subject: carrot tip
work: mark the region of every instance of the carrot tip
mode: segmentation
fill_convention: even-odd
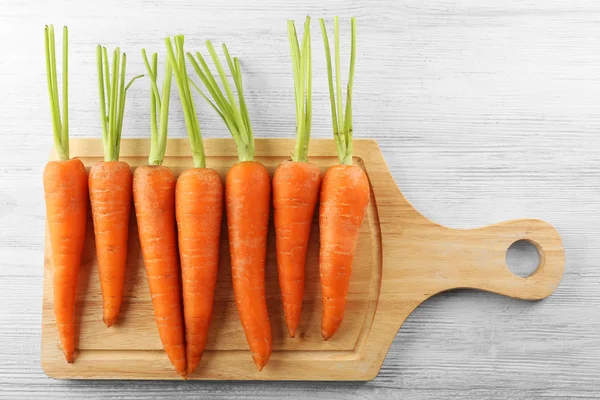
[[[269,356],[265,357],[259,356],[255,356],[253,353],[253,359],[258,371],[262,371],[262,370],[265,366],[269,360]]]
[[[328,332],[324,330],[321,331],[323,332],[321,332],[323,340],[326,341],[330,338],[331,338],[332,334],[331,334]]]
[[[67,362],[69,363],[73,363],[74,361],[74,354],[72,353],[68,353],[70,354],[65,353],[65,357]]]
[[[115,320],[111,319],[103,319],[104,324],[109,328],[110,328],[113,324],[114,326]]]
[[[188,374],[186,375],[191,375],[195,370],[197,368],[197,364],[195,365],[188,365],[186,373]]]
[[[295,337],[296,327],[297,326],[292,326],[288,324],[286,324],[287,329],[290,337],[293,338]]]

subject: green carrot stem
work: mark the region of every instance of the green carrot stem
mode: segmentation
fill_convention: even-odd
[[[222,83],[225,93],[220,88],[213,74],[202,55],[198,51],[195,59],[189,52],[187,55],[196,73],[206,88],[213,102],[193,83],[194,87],[223,120],[230,131],[238,149],[238,156],[240,161],[249,161],[254,159],[254,139],[248,111],[244,96],[240,63],[236,56],[232,59],[227,48],[223,43],[223,49],[237,92],[237,102],[225,73],[225,71],[212,44],[207,40],[206,46]]]
[[[166,150],[167,139],[168,123],[168,116],[170,99],[172,78],[172,66],[168,59],[166,60],[165,71],[165,79],[163,82],[163,91],[161,99],[161,104],[159,120],[159,159],[161,164],[163,160]]]
[[[110,76],[109,59],[106,47],[102,47],[103,53],[103,65],[105,76],[105,80],[106,90],[108,105],[107,104],[108,109],[111,109],[110,96],[111,91]]]
[[[243,125],[245,129],[244,130],[246,133],[246,147],[247,151],[253,158],[255,150],[255,146],[253,132],[251,124],[249,118],[249,112],[246,105],[243,87],[241,72],[241,68],[238,57],[234,57],[233,61],[234,67],[232,71],[233,78],[235,83],[239,101]],[[227,51],[225,44],[223,44],[223,48]]]
[[[103,145],[104,151],[104,162],[117,161],[119,158],[122,129],[126,98],[126,92],[135,80],[143,76],[142,74],[133,78],[125,86],[126,66],[127,58],[125,53],[121,54],[119,48],[116,48],[113,53],[112,79],[108,68],[109,62],[106,48],[97,44],[97,67],[101,120]]]
[[[205,159],[204,148],[200,129],[196,111],[189,85],[190,81],[187,72],[185,63],[184,40],[184,35],[177,35],[175,38],[175,52],[170,38],[165,39],[170,64],[172,65],[181,101],[192,154],[193,161],[196,168],[205,168]]]
[[[203,57],[199,52],[196,52],[196,55],[201,66],[203,72],[202,76],[199,76],[209,91],[211,95],[216,94],[215,102],[221,107],[229,111],[230,116],[232,112],[230,104],[228,103],[219,86]],[[197,64],[193,58],[191,58],[192,64],[194,65],[194,69],[198,72],[196,68]],[[189,53],[187,58],[190,58]],[[203,75],[204,79],[202,79]]]
[[[162,108],[161,107],[160,100],[160,94],[157,83],[157,70],[152,71],[148,62],[145,49],[142,49],[142,54],[145,65],[147,70],[150,77],[151,85],[151,89],[153,92],[158,109]],[[150,73],[153,72],[152,76]],[[158,55],[155,52],[156,56]],[[154,58],[154,53],[153,56]]]
[[[173,70],[174,69],[168,57],[165,63],[165,77],[163,83],[162,98],[158,91],[157,74],[158,55],[155,52],[152,57],[152,66],[148,61],[145,49],[142,49],[142,55],[151,83],[151,140],[150,153],[148,161],[149,165],[161,165],[163,161],[166,150],[168,125],[168,117]]]
[[[336,89],[334,93],[332,64],[329,43],[325,26],[324,20],[320,18],[320,23],[324,44],[326,59],[333,127],[334,137],[340,163],[345,164],[352,164],[352,95],[356,55],[356,22],[355,17],[351,18],[351,48],[349,74],[347,86],[345,113],[342,98],[340,71],[340,60],[339,29],[338,17],[334,17],[334,49],[336,77]]]
[[[307,16],[304,26],[304,34],[301,47],[299,44],[296,29],[293,21],[288,21],[288,32],[292,61],[294,80],[294,89],[296,105],[296,142],[294,151],[292,155],[292,160],[299,162],[308,162],[308,148],[312,118],[311,89],[312,91],[311,80],[312,71],[311,64],[310,25],[310,17]]]
[[[46,69],[49,99],[52,119],[54,143],[56,151],[60,160],[69,160],[68,124],[68,30],[66,26],[63,29],[63,119],[61,120],[60,104],[58,94],[58,84],[56,64],[55,38],[53,25],[45,26],[45,43]]]
[[[295,27],[294,21],[288,19],[288,37],[290,45],[290,50],[292,62],[292,67],[294,83],[294,91],[296,111],[296,122],[298,126],[300,124],[299,115],[300,115],[299,104],[298,100],[301,95],[299,92],[299,88],[300,86],[299,81],[300,75],[298,74],[300,61],[299,58],[299,52],[297,35]]]
[[[304,133],[302,138],[303,142],[302,147],[304,149],[306,158],[308,161],[308,150],[310,139],[312,124],[312,55],[310,33],[310,20],[307,16],[307,20],[305,23],[305,32],[308,32],[308,37],[306,41],[306,47],[304,50],[306,66],[306,92],[305,115]]]
[[[228,81],[223,67],[211,42],[207,40],[206,45],[210,55],[220,77],[222,84],[225,89],[229,102],[233,117],[235,119],[237,127],[243,126],[245,129],[238,129],[245,144],[247,149],[250,147],[250,140],[249,133],[246,127],[245,121],[239,108]],[[231,73],[235,83],[237,75],[235,69],[236,68],[230,68]],[[227,55],[226,47],[224,47]]]
[[[232,109],[235,110],[237,109],[237,105],[235,102],[235,98],[232,91],[221,63],[211,42],[207,40],[206,42],[206,46],[217,70],[221,80],[224,88],[229,99],[229,103]],[[233,72],[233,69],[230,70]]]
[[[342,164],[352,164],[352,101],[352,90],[349,84],[347,87],[347,93],[346,110],[345,119],[344,130],[346,137],[345,141],[346,143],[346,150]]]
[[[330,97],[330,101],[334,139],[338,156],[345,153],[345,149],[342,145],[340,138],[339,129],[337,119],[337,115],[332,75],[332,67],[329,43],[327,33],[325,26],[324,20],[322,17],[320,20],[321,33],[323,38],[326,60],[328,80],[328,85]]]
[[[105,154],[106,154],[109,145],[108,142],[108,129],[106,115],[106,104],[104,84],[103,67],[103,50],[102,46],[98,44],[96,53],[97,59],[98,88],[99,89],[100,107],[101,118],[102,134],[103,146]]]
[[[254,140],[252,127],[249,118],[249,114],[245,100],[241,72],[241,67],[237,57],[231,58],[227,46],[223,42],[222,47],[232,74],[232,77],[238,93],[238,97],[242,119],[245,129],[247,138],[246,142],[251,153],[254,154]]]
[[[191,78],[187,79],[192,86],[218,114],[226,124],[228,124],[227,123],[224,116],[223,115],[217,107],[201,90]]]
[[[126,65],[126,60],[127,58],[125,53],[123,53],[121,61],[121,69],[119,78],[118,103],[117,116],[116,121],[116,125],[114,134],[115,138],[115,156],[118,160],[120,149],[120,143],[122,131],[123,118],[125,103],[125,87]]]
[[[115,139],[115,126],[117,103],[117,95],[118,83],[117,79],[119,59],[118,55],[120,54],[117,47],[113,53],[112,79],[111,82],[111,91],[108,95],[110,96],[110,105],[108,117],[108,124],[109,128],[108,137],[109,146],[108,153],[108,161],[114,161],[114,146],[113,146]]]
[[[62,137],[62,143],[68,150],[69,146],[69,137],[68,114],[68,30],[66,26],[63,26],[63,77],[62,81],[63,85],[63,102]]]
[[[58,125],[60,133],[61,143],[64,143],[63,139],[62,130],[62,123],[58,90],[58,83],[56,65],[56,57],[55,42],[54,29],[51,25],[50,48],[50,53],[52,69],[52,94],[55,104],[55,113],[57,116]]]
[[[159,145],[158,140],[158,130],[157,103],[157,99],[154,91],[151,91],[151,149],[150,153],[152,159],[153,150],[158,148]],[[149,75],[155,77],[158,71],[158,56],[155,52],[152,57],[152,69],[148,71]],[[152,71],[154,75],[150,75],[150,71]],[[145,52],[144,55],[145,58]]]

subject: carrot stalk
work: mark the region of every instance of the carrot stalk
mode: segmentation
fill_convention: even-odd
[[[264,165],[254,159],[254,144],[253,133],[244,96],[240,63],[236,56],[232,59],[225,44],[223,49],[237,92],[237,100],[226,77],[224,69],[212,44],[207,40],[206,45],[226,94],[224,94],[202,55],[197,52],[197,59],[187,52],[189,60],[213,101],[201,92],[203,96],[219,114],[229,129],[237,146],[239,161],[227,172],[225,192],[233,285],[237,308],[255,364],[260,371],[265,366],[271,354],[272,344],[271,329],[265,297],[265,269],[267,236],[270,207],[270,180],[268,172]]]
[[[172,74],[172,65],[167,58],[161,99],[157,83],[157,71],[158,57],[156,53],[152,55],[152,66],[148,61],[145,50],[141,50],[151,83],[151,143],[150,154],[147,165],[136,168],[133,179],[133,194],[139,237],[158,329],[160,338],[166,353],[176,370],[182,377],[187,378],[187,368],[185,348],[183,316],[181,302],[180,277],[177,248],[175,211],[175,177],[170,169],[161,165],[166,151],[169,106]]]
[[[288,22],[288,34],[290,42],[294,81],[296,109],[296,142],[291,161],[280,163],[273,176],[273,199],[276,236],[276,250],[279,281],[287,329],[290,336],[294,337],[300,319],[304,287],[305,265],[306,256],[314,212],[318,198],[321,179],[319,166],[308,162],[308,147],[312,119],[310,19],[307,16],[304,27],[304,36],[300,48],[293,20]]]
[[[321,328],[323,340],[327,340],[339,329],[344,316],[352,269],[359,233],[369,200],[370,193],[369,182],[363,170],[352,164],[352,94],[356,46],[356,25],[355,18],[351,18],[351,49],[349,75],[347,87],[345,113],[342,103],[342,95],[340,79],[340,54],[338,17],[334,18],[334,33],[336,84],[336,92],[334,89],[330,49],[324,19],[319,20],[324,42],[331,106],[333,131],[340,164],[329,168],[323,178],[320,196],[320,213],[319,217],[320,233],[320,276],[322,292],[323,310]]]
[[[125,104],[126,92],[130,85],[141,76],[135,76],[125,87],[126,54],[121,54],[119,48],[114,49],[113,62],[112,84],[109,72],[104,70],[108,63],[106,48],[97,45],[97,68],[104,156],[104,160],[97,163],[91,168],[89,178],[89,189],[98,260],[98,266],[103,302],[103,321],[109,327],[117,321],[122,301],[127,257],[127,248],[132,191],[132,173],[128,163],[119,160],[120,142]],[[105,75],[107,85],[104,84]]]
[[[238,93],[239,107],[237,103],[216,52],[210,41],[206,41],[206,45],[214,64],[216,65],[222,83],[228,95],[224,95],[206,62],[203,56],[198,51],[196,54],[198,61],[189,53],[186,53],[195,71],[207,89],[214,102],[211,102],[206,95],[203,96],[218,112],[232,134],[238,150],[238,156],[240,161],[251,161],[254,157],[254,144],[253,133],[244,99],[241,71],[239,61],[236,56],[232,62],[233,68],[230,68]],[[230,55],[224,43],[222,46],[226,55]]]
[[[205,167],[205,157],[202,137],[194,103],[190,89],[190,82],[185,65],[184,36],[180,35],[174,37],[175,50],[170,38],[166,38],[167,53],[174,72],[184,113],[184,118],[187,130],[195,168],[183,172],[176,181],[176,215],[182,278],[186,340],[187,373],[192,374],[201,360],[207,341],[214,302],[214,295],[218,273],[220,236],[223,210],[223,186],[221,177],[217,171]]]
[[[78,159],[69,159],[68,124],[68,27],[63,28],[63,111],[61,121],[56,64],[54,28],[50,25],[45,27],[46,68],[48,81],[48,89],[53,127],[55,148],[60,160],[49,162],[44,169],[43,179],[46,207],[47,224],[49,232],[52,255],[54,306],[57,328],[65,357],[68,363],[73,362],[76,343],[75,330],[75,311],[76,289],[82,254],[85,242],[87,218],[88,180],[84,164]]]
[[[175,37],[176,51],[174,49],[170,38],[166,38],[167,51],[170,62],[173,66],[173,69],[184,113],[184,117],[191,147],[193,161],[196,168],[205,168],[205,159],[204,148],[198,120],[196,116],[195,104],[190,91],[189,83],[190,83],[185,63],[185,53],[183,53],[184,35],[179,35]]]

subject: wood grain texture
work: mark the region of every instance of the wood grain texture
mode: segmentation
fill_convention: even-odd
[[[366,172],[371,186],[371,197],[359,236],[344,320],[338,332],[329,341],[323,341],[320,334],[321,298],[318,279],[318,230],[316,225],[310,240],[306,266],[308,276],[303,305],[303,317],[297,338],[289,338],[286,332],[275,266],[274,230],[271,218],[266,269],[266,295],[273,332],[273,353],[267,366],[260,372],[253,365],[233,297],[227,235],[222,233],[219,278],[215,295],[215,307],[206,352],[197,370],[188,379],[217,380],[344,380],[361,381],[374,379],[378,373],[393,339],[404,321],[414,309],[431,296],[456,288],[472,288],[529,300],[539,300],[548,296],[558,287],[564,271],[564,249],[558,232],[548,223],[533,219],[514,220],[477,229],[452,229],[434,223],[421,215],[403,196],[393,180],[376,141],[355,139],[353,148],[354,162]],[[90,224],[86,249],[82,257],[76,316],[78,326],[77,363],[65,364],[57,334],[52,285],[53,268],[51,247],[47,234],[45,243],[41,365],[49,377],[75,379],[180,379],[165,355],[154,325],[153,313],[135,226],[130,231],[126,289],[122,315],[115,327],[106,329],[101,319],[102,305],[93,230]],[[505,256],[510,245],[520,240],[534,242],[540,255],[540,265],[532,275],[526,278],[516,276],[506,267]],[[224,177],[236,158],[237,151],[233,139],[205,139],[204,144],[208,165]],[[294,145],[293,139],[256,139],[255,158],[267,167],[271,176],[278,165],[289,157],[288,152]],[[177,175],[193,167],[189,145],[185,139],[169,139],[163,164]],[[88,169],[104,157],[101,139],[73,139],[70,144],[72,157],[79,158]],[[121,159],[134,168],[146,164],[150,146],[148,139],[124,139],[121,144]],[[324,171],[337,163],[334,140],[315,139],[309,146],[312,161]]]
[[[600,216],[597,211],[600,194],[600,112],[600,29],[600,8],[596,1],[524,0],[407,1],[309,0],[294,4],[280,1],[234,0],[228,2],[196,0],[104,2],[59,0],[52,2],[4,0],[0,14],[0,88],[0,115],[2,121],[0,155],[0,344],[0,396],[4,398],[102,398],[141,399],[162,397],[240,399],[280,398],[284,390],[287,398],[343,399],[389,398],[435,399],[459,396],[466,399],[536,399],[597,398],[600,391],[600,312]],[[242,57],[247,98],[256,134],[260,137],[292,136],[295,124],[291,69],[284,19],[302,20],[304,15],[358,17],[358,53],[354,96],[355,136],[377,139],[394,178],[409,201],[430,220],[456,228],[471,228],[525,216],[543,219],[556,226],[564,242],[567,259],[564,278],[554,294],[542,302],[525,302],[481,292],[458,290],[430,298],[405,321],[376,380],[366,383],[273,383],[63,382],[47,379],[40,368],[40,337],[44,227],[41,175],[52,142],[43,61],[43,23],[68,24],[71,30],[71,133],[79,137],[100,135],[94,48],[97,42],[129,52],[129,73],[144,73],[138,49],[162,50],[164,35],[185,32],[187,45],[200,49],[205,38],[228,41],[231,51]],[[314,30],[314,137],[329,138],[331,133],[325,74],[318,30]],[[123,132],[128,137],[148,137],[149,126],[147,81],[130,88]],[[210,137],[228,137],[223,124],[198,100],[202,132]],[[174,91],[170,136],[185,137],[184,124]]]

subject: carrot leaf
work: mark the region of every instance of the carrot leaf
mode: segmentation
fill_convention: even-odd
[[[312,73],[311,66],[310,23],[310,19],[307,15],[304,26],[304,36],[302,40],[302,46],[300,47],[294,23],[294,21],[288,21],[288,33],[290,44],[294,81],[296,109],[296,142],[294,151],[291,157],[293,161],[308,162],[308,146],[310,138],[310,134],[312,118],[312,110],[311,77]]]
[[[63,29],[63,73],[62,77],[63,91],[63,115],[61,120],[60,103],[58,93],[58,86],[54,29],[53,25],[47,25],[44,32],[45,37],[46,70],[51,114],[52,118],[54,142],[55,148],[58,155],[61,160],[69,160],[68,121],[68,30],[66,26]]]
[[[190,89],[190,80],[187,72],[184,48],[184,35],[178,35],[174,37],[175,45],[175,51],[170,37],[166,38],[165,41],[167,49],[167,54],[171,65],[172,65],[183,109],[184,117],[189,138],[193,161],[196,168],[205,168],[205,157],[203,143],[195,106]]]
[[[196,73],[206,88],[214,103],[194,84],[193,85],[223,120],[230,131],[238,149],[238,156],[240,161],[251,161],[254,157],[254,139],[247,106],[245,102],[240,64],[236,56],[232,59],[225,44],[222,45],[237,93],[237,100],[227,78],[224,68],[211,42],[207,41],[206,46],[217,71],[216,75],[210,69],[202,55],[197,51],[195,59],[189,52],[187,55]],[[215,77],[219,75],[225,94],[221,89]]]
[[[356,19],[351,17],[351,46],[349,74],[346,93],[346,100],[345,111],[343,102],[341,84],[340,59],[339,28],[338,17],[334,17],[334,46],[335,68],[335,92],[333,81],[333,72],[330,47],[324,20],[320,18],[320,25],[323,38],[326,58],[330,98],[334,138],[340,163],[345,164],[352,164],[352,138],[353,134],[352,119],[352,93],[354,76],[356,53]]]
[[[125,53],[121,54],[120,50],[117,46],[113,53],[113,57],[112,78],[109,69],[109,61],[106,48],[97,44],[96,54],[97,58],[97,67],[102,133],[104,153],[104,161],[115,161],[119,160],[120,145],[126,96],[127,91],[133,82],[144,75],[139,75],[131,79],[129,83],[125,87],[126,63],[127,58]]]
[[[163,161],[166,150],[168,123],[168,117],[173,69],[168,57],[165,63],[165,77],[163,83],[162,98],[159,93],[157,81],[158,61],[158,56],[156,52],[152,56],[152,64],[149,63],[145,49],[142,49],[142,55],[151,83],[151,138],[150,155],[148,161],[149,165],[161,165]]]
[[[62,81],[63,85],[63,111],[62,134],[62,141],[64,146],[69,150],[69,137],[68,114],[68,30],[65,25],[63,28],[63,77]]]

